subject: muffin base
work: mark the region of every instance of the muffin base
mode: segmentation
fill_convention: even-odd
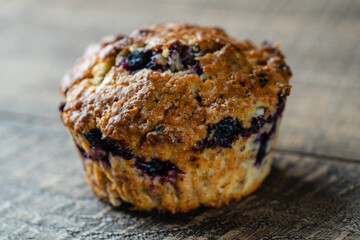
[[[86,157],[82,154],[87,183],[97,197],[113,206],[118,207],[125,203],[131,203],[131,210],[152,210],[176,212],[186,212],[201,205],[217,207],[227,204],[231,201],[240,199],[255,191],[261,184],[270,172],[274,149],[281,120],[279,117],[274,123],[267,123],[255,134],[246,139],[239,138],[230,148],[209,148],[196,155],[197,159],[195,162],[184,161],[184,165],[178,166],[181,171],[172,180],[159,176],[150,176],[143,172],[135,166],[135,159],[127,160],[119,156],[110,154],[108,163]],[[89,145],[82,135],[69,130],[77,145],[82,149],[89,150]],[[261,146],[261,134],[271,134],[265,145],[265,150],[261,163],[257,159]]]

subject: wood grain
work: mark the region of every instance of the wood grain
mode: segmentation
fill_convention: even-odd
[[[360,1],[312,0],[297,1],[275,0],[236,1],[194,0],[173,1],[163,0],[109,1],[82,0],[46,1],[0,0],[0,154],[0,239],[230,239],[360,239],[360,95]],[[294,74],[292,80],[293,88],[287,104],[278,144],[275,162],[270,176],[257,192],[241,201],[219,209],[201,208],[187,214],[167,214],[132,212],[125,209],[115,210],[95,198],[85,182],[81,163],[76,155],[74,146],[60,121],[57,107],[61,99],[58,93],[59,82],[65,72],[82,53],[86,45],[108,34],[129,32],[146,24],[161,22],[167,20],[181,20],[206,25],[218,25],[227,30],[230,35],[239,38],[249,38],[258,43],[265,39],[282,43],[282,49]]]

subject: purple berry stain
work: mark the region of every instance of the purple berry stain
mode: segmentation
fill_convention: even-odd
[[[150,61],[151,63],[151,58],[154,54],[153,52],[149,51],[143,52],[139,52],[137,51],[132,53],[127,56],[123,65],[127,70],[134,71],[141,69],[146,68],[149,63]]]
[[[89,143],[92,149],[91,151],[87,153],[87,157],[92,159],[96,159],[105,163],[109,164],[109,154],[117,155],[127,160],[131,160],[134,156],[131,152],[123,147],[120,141],[114,140],[107,138],[103,138],[101,131],[97,129],[94,129],[89,132],[83,132],[83,134],[86,139]]]
[[[176,180],[178,174],[183,174],[183,172],[172,163],[169,161],[162,161],[158,159],[154,158],[151,158],[149,162],[142,160],[144,159],[137,158],[135,162],[135,166],[142,171],[142,173],[146,174],[147,175],[152,179],[156,177],[160,177],[166,181],[167,182],[171,182],[169,183],[175,184]]]
[[[255,142],[260,142],[260,146],[257,154],[254,166],[259,167],[267,153],[267,145],[270,139],[271,140],[274,136],[276,131],[277,119],[275,119],[269,132],[265,132],[260,135],[256,140],[255,138]]]
[[[231,143],[235,141],[242,130],[241,124],[238,119],[233,118],[229,117],[226,117],[219,122],[208,127],[208,135],[209,135],[206,140],[205,146],[207,147],[218,146],[227,148],[231,148]]]
[[[66,104],[66,102],[61,102],[59,106],[59,111],[62,112],[63,112]]]
[[[137,51],[133,52],[126,56],[119,64],[119,66],[123,66],[130,74],[134,74],[138,71],[142,69],[150,69],[155,71],[162,72],[172,69],[174,73],[181,70],[184,71],[189,71],[189,73],[195,73],[201,75],[203,72],[200,62],[195,58],[202,52],[197,44],[191,47],[181,44],[175,44],[169,48],[170,54],[161,65],[157,62],[157,58],[161,56],[161,51],[146,50],[141,52]],[[178,59],[183,67],[183,69],[174,69],[174,59]]]
[[[109,166],[109,155],[111,154],[119,156],[126,160],[130,160],[135,159],[134,166],[142,171],[142,173],[147,175],[152,179],[158,176],[170,183],[175,184],[176,180],[178,174],[183,174],[183,172],[172,163],[169,161],[164,161],[155,158],[151,158],[149,162],[144,160],[143,158],[135,157],[131,152],[131,151],[123,147],[120,141],[115,140],[107,138],[103,138],[103,135],[99,129],[94,129],[89,132],[84,132],[83,134],[86,139],[91,146],[91,150],[87,153],[82,147],[78,146],[79,151],[84,159],[92,159],[97,160]]]
[[[207,132],[207,136],[202,140],[198,141],[195,145],[193,149],[195,151],[202,151],[207,148],[213,148],[217,147],[230,148],[232,147],[232,143],[236,141],[240,137],[247,138],[256,133],[267,123],[274,123],[274,126],[276,126],[276,121],[281,115],[284,109],[285,104],[283,100],[284,96],[278,95],[278,99],[277,110],[273,115],[265,119],[263,116],[251,119],[251,126],[248,128],[244,128],[239,120],[235,118],[231,117],[227,117],[223,119],[219,122],[208,126]],[[261,158],[259,155],[259,159]]]
[[[258,138],[255,139],[255,142],[260,142],[260,146],[257,154],[254,166],[255,166],[259,167],[261,164],[264,158],[267,153],[267,147],[268,141],[272,139],[274,136],[276,132],[276,128],[278,119],[281,115],[283,111],[285,106],[284,99],[287,96],[283,96],[279,94],[278,97],[277,109],[276,113],[267,120],[268,123],[272,122],[272,126],[269,132],[265,132],[261,134]]]

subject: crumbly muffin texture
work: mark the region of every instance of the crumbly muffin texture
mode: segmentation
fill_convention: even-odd
[[[209,206],[221,206],[248,194],[258,187],[269,172],[280,121],[287,97],[290,92],[289,80],[291,72],[277,46],[265,42],[257,46],[248,41],[239,41],[229,37],[224,31],[218,28],[197,26],[176,22],[148,26],[125,36],[118,35],[110,37],[90,46],[84,55],[64,77],[60,89],[65,99],[60,109],[62,119],[74,140],[84,163],[87,181],[96,195],[115,206],[130,202],[134,209],[185,212],[197,207],[201,204]]]

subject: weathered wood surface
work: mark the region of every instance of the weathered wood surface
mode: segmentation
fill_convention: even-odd
[[[84,239],[129,238],[140,239],[146,238],[157,239],[185,239],[190,237],[208,239],[234,239],[271,237],[277,239],[298,237],[312,239],[360,239],[360,165],[356,163],[344,163],[312,158],[305,155],[280,153],[276,155],[271,175],[257,192],[241,201],[219,209],[207,208],[198,209],[188,214],[171,215],[167,214],[132,212],[125,210],[115,210],[95,198],[84,181],[81,163],[78,159],[67,134],[61,128],[16,122],[2,122],[0,132],[10,138],[2,144],[2,150],[0,174],[0,214],[1,218],[0,229],[2,238],[69,239],[73,238]]]
[[[280,1],[191,0],[179,1],[156,0],[118,1],[83,1],[79,0],[51,1],[0,0],[0,174],[0,239],[112,239],[119,238],[140,239],[144,238],[163,239],[263,239],[360,239],[360,44],[360,1]],[[242,201],[220,209],[199,209],[187,214],[178,215],[131,212],[124,210],[115,211],[95,198],[86,184],[82,167],[67,133],[59,120],[57,106],[61,98],[57,93],[59,81],[64,73],[81,54],[87,44],[111,33],[126,33],[145,24],[164,21],[169,19],[182,20],[207,25],[217,25],[223,27],[232,35],[239,38],[250,38],[259,43],[264,39],[282,42],[282,48],[294,73],[292,80],[293,89],[286,109],[274,165],[271,175],[257,192]]]

